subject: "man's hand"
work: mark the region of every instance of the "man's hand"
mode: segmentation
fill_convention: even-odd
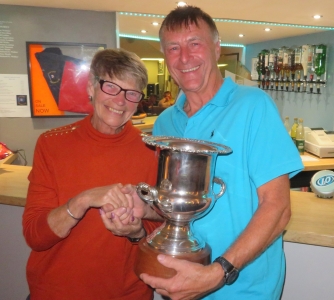
[[[156,290],[156,292],[164,296],[170,297],[171,299],[176,300],[199,299],[205,295],[223,286],[224,271],[219,264],[215,263],[208,266],[204,266],[200,264],[174,258],[173,257],[159,254],[158,257],[158,261],[165,266],[176,270],[177,274],[173,277],[169,279],[154,277],[147,274],[141,274],[140,277],[144,282]]]

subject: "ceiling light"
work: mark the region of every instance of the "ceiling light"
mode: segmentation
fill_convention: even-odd
[[[157,22],[152,22],[152,25],[157,26],[160,24]]]
[[[182,7],[187,6],[187,3],[185,2],[177,2],[177,7]]]
[[[141,30],[141,33],[147,33],[147,31],[145,30]]]
[[[268,32],[271,31],[271,30],[272,29],[268,28],[263,29]]]
[[[320,15],[314,15],[313,18],[315,19],[319,19],[323,17]]]
[[[239,34],[239,37],[244,37],[244,35],[243,34]]]

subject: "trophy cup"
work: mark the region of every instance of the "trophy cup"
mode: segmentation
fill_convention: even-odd
[[[215,202],[225,191],[225,184],[220,178],[212,176],[218,154],[228,154],[232,152],[229,147],[219,144],[198,140],[170,137],[158,137],[146,136],[142,139],[147,145],[155,146],[159,157],[159,162],[156,188],[144,183],[139,183],[136,188],[139,197],[146,202],[160,215],[164,218],[164,223],[152,233],[140,242],[134,271],[138,276],[142,273],[147,273],[154,276],[169,278],[176,274],[175,270],[165,267],[157,261],[157,254],[166,254],[177,258],[208,265],[211,259],[211,247],[199,238],[194,236],[189,226],[192,222],[208,213],[212,208]],[[217,195],[213,193],[213,183],[217,184],[221,187]]]

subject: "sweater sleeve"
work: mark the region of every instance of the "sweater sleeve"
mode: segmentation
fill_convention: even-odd
[[[48,225],[47,218],[51,210],[59,206],[59,203],[57,195],[56,182],[52,170],[52,164],[50,159],[48,159],[47,150],[44,146],[42,137],[40,137],[37,142],[34,157],[33,166],[28,178],[30,182],[29,185],[27,199],[25,209],[23,215],[23,233],[27,243],[34,251],[42,251],[50,248],[63,239],[55,234]]]

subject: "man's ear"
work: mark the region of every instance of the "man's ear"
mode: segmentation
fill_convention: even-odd
[[[218,38],[218,42],[217,40],[215,47],[216,55],[216,61],[218,62],[219,59],[221,55],[221,52],[220,41]]]

